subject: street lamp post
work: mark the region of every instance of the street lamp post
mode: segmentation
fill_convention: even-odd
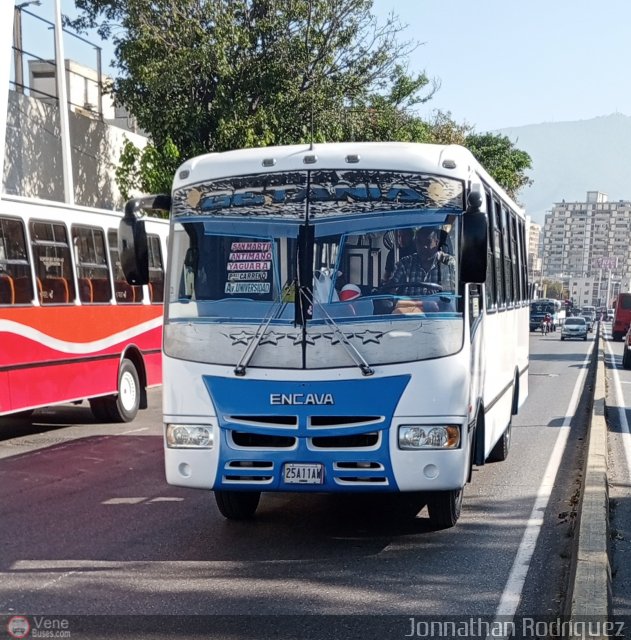
[[[14,6],[14,31],[13,35],[14,41],[14,69],[16,92],[24,94],[23,46],[22,39],[22,10],[29,5],[41,6],[41,0],[28,0],[19,4]]]

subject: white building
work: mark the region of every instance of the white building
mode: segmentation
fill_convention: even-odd
[[[628,291],[631,277],[631,249],[629,240],[631,236],[631,201],[609,202],[606,194],[596,191],[588,191],[585,202],[557,202],[551,211],[545,215],[542,269],[544,278],[561,281],[569,290],[570,297],[580,296],[582,304],[609,306],[615,290]]]
[[[94,69],[67,58],[65,62],[67,91],[70,110],[75,113],[88,117],[101,119],[101,114],[103,122],[125,129],[134,133],[141,133],[134,118],[123,108],[115,106],[113,96],[108,90],[112,83],[112,79],[106,75],[102,75],[99,83],[98,72]],[[53,105],[57,105],[57,93],[56,70],[54,61],[28,60],[30,96]]]

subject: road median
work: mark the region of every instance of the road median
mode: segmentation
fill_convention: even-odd
[[[590,424],[588,432],[588,445],[578,526],[578,538],[574,581],[572,589],[571,612],[572,619],[588,617],[607,620],[611,598],[611,573],[608,552],[609,528],[608,516],[607,451],[606,394],[604,353],[601,348],[600,329],[596,334],[597,367]]]

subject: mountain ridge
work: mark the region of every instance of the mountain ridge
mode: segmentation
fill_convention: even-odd
[[[557,201],[585,201],[587,191],[599,191],[607,194],[610,201],[631,200],[631,165],[629,154],[631,147],[631,117],[617,113],[585,120],[552,122],[547,122],[500,129],[495,132],[507,136],[516,147],[528,153],[532,160],[532,169],[527,172],[533,182],[531,186],[523,188],[518,195],[518,201],[536,223],[543,225],[545,214]]]

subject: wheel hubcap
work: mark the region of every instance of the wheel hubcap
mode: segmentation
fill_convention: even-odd
[[[135,407],[137,392],[134,377],[129,372],[125,372],[121,375],[119,394],[121,404],[126,411],[131,411]]]

